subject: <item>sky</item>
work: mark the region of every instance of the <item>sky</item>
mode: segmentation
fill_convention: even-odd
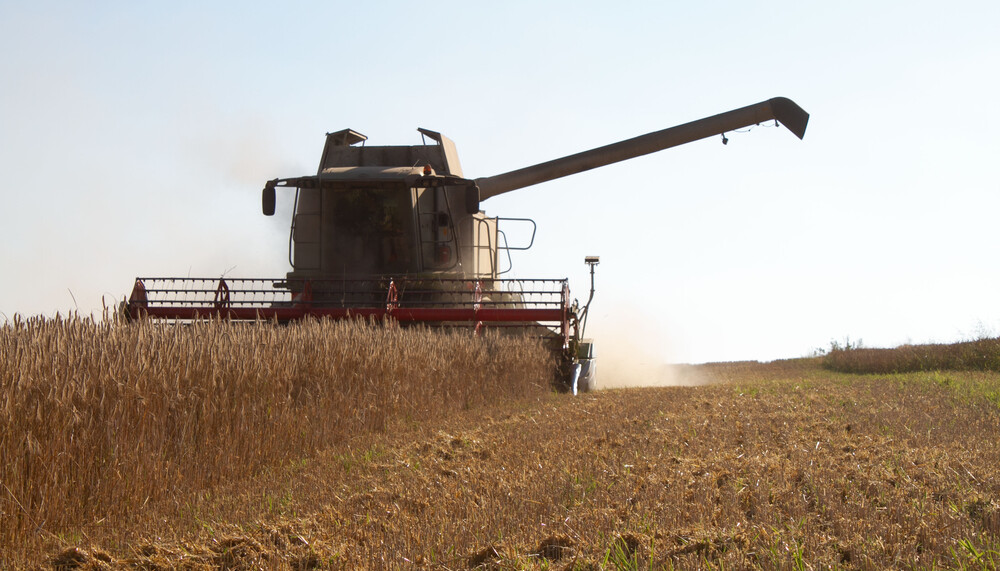
[[[418,126],[442,132],[456,143],[466,177],[489,176],[784,95],[812,114],[805,140],[768,125],[697,142],[492,198],[482,204],[488,215],[534,218],[539,228],[532,250],[514,254],[514,276],[569,278],[575,295],[585,300],[590,283],[584,256],[601,256],[588,331],[605,371],[628,365],[798,358],[848,339],[870,346],[956,341],[1000,333],[1000,256],[996,226],[1000,204],[1000,144],[996,136],[1000,95],[1000,2],[960,2],[593,2],[282,2],[0,2],[0,173],[5,183],[0,255],[0,317],[94,313],[127,297],[136,276],[281,277],[288,269],[289,196],[280,194],[276,217],[261,216],[260,191],[266,179],[314,174],[326,133],[349,127],[367,135],[372,145],[421,143]]]

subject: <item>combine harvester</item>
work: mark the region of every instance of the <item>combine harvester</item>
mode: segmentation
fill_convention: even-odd
[[[317,175],[273,179],[263,190],[263,214],[274,215],[277,187],[296,189],[289,245],[290,272],[283,279],[137,278],[130,298],[123,308],[128,317],[188,320],[218,317],[233,320],[274,320],[286,322],[307,317],[393,319],[401,323],[419,323],[438,326],[499,327],[538,331],[549,339],[561,359],[565,389],[587,391],[596,387],[592,341],[583,338],[587,313],[594,294],[594,268],[600,260],[595,256],[585,258],[591,272],[591,291],[585,306],[571,300],[567,279],[503,279],[511,266],[510,252],[532,246],[509,246],[501,225],[529,224],[533,243],[535,223],[529,219],[489,217],[480,208],[481,202],[504,193],[738,129],[776,120],[802,139],[810,116],[790,99],[774,98],[763,102],[627,140],[495,176],[473,179],[464,178],[453,141],[437,132],[418,129],[432,143],[413,146],[365,146],[366,136],[349,129],[327,134]]]

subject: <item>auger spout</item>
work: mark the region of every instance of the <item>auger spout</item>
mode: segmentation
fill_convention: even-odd
[[[494,176],[475,179],[481,201],[507,192],[648,154],[669,148],[775,119],[799,138],[803,139],[810,115],[789,98],[777,97],[759,103],[597,148]]]

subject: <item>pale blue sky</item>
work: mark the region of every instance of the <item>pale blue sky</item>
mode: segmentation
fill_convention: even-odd
[[[995,223],[1000,202],[1000,146],[995,137],[1000,99],[1000,4],[993,2],[688,3],[644,2],[367,3],[287,2],[275,7],[250,3],[0,2],[0,171],[6,187],[0,258],[0,313],[52,314],[78,308],[86,314],[126,295],[136,275],[281,276],[287,269],[288,197],[274,219],[260,215],[259,192],[265,179],[313,173],[327,132],[349,127],[368,135],[370,144],[418,144],[417,126],[442,131],[456,142],[467,177],[487,176],[779,96],[790,97],[813,115],[804,142],[782,129],[761,128],[729,135],[729,144],[708,140],[491,199],[483,204],[490,215],[533,217],[540,226],[535,248],[514,259],[519,277],[570,277],[576,295],[587,296],[586,254],[602,256],[590,330],[607,357],[650,363],[795,357],[847,336],[874,345],[957,340],[985,332],[1000,333],[1000,272]]]

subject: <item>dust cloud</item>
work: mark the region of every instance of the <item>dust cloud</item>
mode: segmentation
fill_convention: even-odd
[[[686,386],[706,384],[707,380],[702,378],[694,366],[669,363],[670,349],[669,335],[648,325],[623,318],[615,318],[614,320],[595,323],[593,329],[587,331],[594,339],[597,364],[597,386],[601,389],[648,386]]]

